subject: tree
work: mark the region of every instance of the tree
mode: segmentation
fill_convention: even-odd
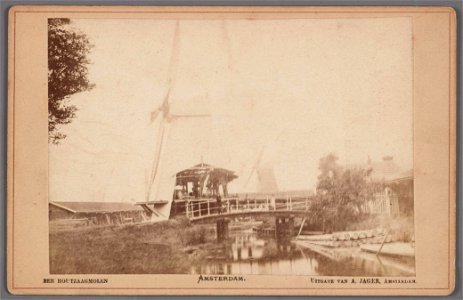
[[[77,32],[69,27],[70,19],[64,18],[57,18],[53,19],[48,19],[48,103],[49,121],[48,125],[49,137],[49,142],[57,144],[67,136],[58,130],[60,125],[69,124],[76,115],[77,107],[68,103],[69,97],[74,94],[83,91],[90,90],[93,86],[88,79],[88,71],[87,66],[89,63],[87,56],[91,48],[88,38],[85,34]]]
[[[338,158],[334,154],[330,154],[325,157],[321,158],[319,164],[320,175],[318,176],[317,191],[317,198],[313,208],[320,220],[324,221],[326,226],[330,231],[344,229],[348,223],[356,221],[363,213],[361,207],[380,187],[369,179],[371,169],[357,168],[344,168],[337,163]]]

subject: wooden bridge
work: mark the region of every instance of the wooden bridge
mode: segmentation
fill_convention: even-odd
[[[220,201],[213,199],[202,199],[199,201],[190,201],[185,204],[185,210],[186,216],[190,221],[211,220],[217,220],[228,217],[237,217],[249,215],[256,215],[260,214],[267,215],[304,215],[309,212],[313,200],[308,197],[297,197],[275,198],[271,197],[261,198],[242,198],[233,197],[229,198],[225,198]]]

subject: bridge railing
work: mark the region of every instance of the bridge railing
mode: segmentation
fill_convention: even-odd
[[[311,199],[308,197],[297,197],[275,198],[270,197],[264,198],[223,198],[220,202],[215,199],[209,199],[202,201],[190,201],[186,203],[186,216],[190,219],[195,219],[211,217],[220,215],[235,214],[253,212],[266,212],[289,211],[308,211],[311,204]]]

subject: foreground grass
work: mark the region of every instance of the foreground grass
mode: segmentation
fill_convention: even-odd
[[[185,220],[170,220],[165,222],[150,224],[138,224],[122,226],[98,227],[78,229],[63,231],[50,231],[49,241],[50,249],[50,273],[55,274],[143,274],[149,273],[156,274],[189,273],[192,267],[202,259],[202,253],[199,246],[212,242],[214,238],[214,227],[198,226],[191,227]]]

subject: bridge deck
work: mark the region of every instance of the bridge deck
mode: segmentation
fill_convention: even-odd
[[[225,198],[219,202],[215,199],[212,199],[199,202],[188,202],[186,205],[186,215],[191,221],[195,221],[209,219],[218,219],[226,217],[235,217],[248,215],[269,214],[305,214],[310,211],[310,207],[312,202],[308,197],[291,197],[274,199],[276,198],[268,197],[264,199],[234,198]]]

